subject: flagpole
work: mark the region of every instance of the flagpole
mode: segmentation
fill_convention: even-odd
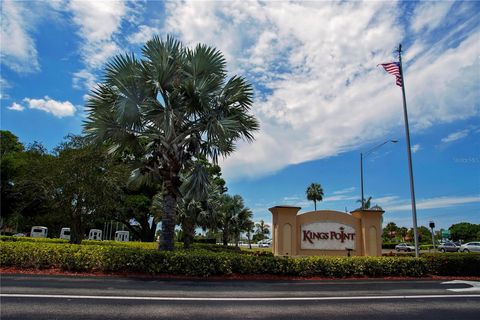
[[[406,137],[407,149],[408,160],[410,181],[411,201],[413,222],[414,238],[415,250],[415,255],[418,259],[419,255],[418,235],[417,222],[416,205],[415,198],[414,183],[412,163],[411,149],[410,138],[408,117],[406,101],[405,88],[405,83],[403,74],[403,70],[401,56],[402,48],[400,43],[398,50],[399,58],[399,65],[400,73],[402,81],[402,88],[403,102],[404,116]]]

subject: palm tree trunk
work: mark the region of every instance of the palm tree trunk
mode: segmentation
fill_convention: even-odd
[[[314,205],[315,211],[317,211],[316,202],[316,200],[314,200]]]
[[[188,218],[186,218],[186,222],[182,225],[182,229],[184,233],[184,240],[183,238],[184,243],[184,247],[185,249],[189,249],[191,247],[191,243],[193,243],[193,241],[195,233],[195,223]]]
[[[164,209],[162,221],[162,231],[160,239],[159,250],[164,251],[173,251],[174,247],[175,227],[175,216],[176,218],[175,210],[177,201],[176,197],[167,191],[167,194],[165,194],[163,203]]]
[[[229,233],[224,229],[222,234],[223,246],[228,246],[228,242],[230,237]]]

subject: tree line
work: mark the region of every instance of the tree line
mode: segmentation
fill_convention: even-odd
[[[448,240],[465,242],[478,241],[480,238],[480,224],[474,224],[465,222],[461,222],[456,224],[451,225],[448,229],[450,232],[450,237]],[[413,228],[399,227],[393,222],[389,222],[383,229],[382,237],[384,242],[389,242],[412,241],[413,237]],[[432,230],[424,226],[419,226],[418,229],[419,242],[426,244],[432,244]],[[441,230],[436,230],[434,235],[436,240],[442,240],[443,238]]]
[[[132,176],[132,166],[128,157],[113,157],[109,154],[106,146],[99,146],[89,143],[85,137],[70,135],[50,153],[37,141],[25,147],[12,132],[0,130],[1,198],[1,228],[16,232],[28,232],[33,225],[44,225],[49,227],[53,234],[59,234],[61,227],[71,227],[71,243],[81,243],[88,228],[102,228],[105,222],[112,221],[119,223],[133,235],[134,239],[147,242],[155,240],[157,225],[161,222],[163,213],[161,181],[151,181],[147,183],[138,177]],[[185,196],[177,203],[177,240],[182,241],[187,249],[194,240],[198,228],[204,229],[211,238],[218,238],[226,245],[232,242],[238,244],[241,234],[245,233],[257,241],[262,239],[269,234],[269,227],[263,220],[256,224],[252,220],[252,213],[240,195],[229,195],[220,167],[202,160],[210,183],[209,189],[203,200]]]

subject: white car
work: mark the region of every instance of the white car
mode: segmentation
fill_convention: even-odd
[[[272,240],[270,239],[265,239],[263,240],[262,240],[258,242],[258,246],[259,248],[266,247],[266,248],[271,247],[272,243]]]
[[[462,252],[480,252],[480,242],[470,242],[465,244],[464,244],[460,246],[459,251]]]
[[[415,246],[406,243],[402,243],[395,246],[395,250],[398,252],[403,251],[408,252],[415,251]]]

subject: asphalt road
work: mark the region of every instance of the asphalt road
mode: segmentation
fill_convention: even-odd
[[[443,284],[439,281],[424,280],[414,281],[395,281],[373,280],[352,281],[346,280],[324,281],[191,281],[124,278],[1,275],[0,319],[148,319],[370,319],[468,319],[478,319],[480,314],[480,282],[451,282]]]

